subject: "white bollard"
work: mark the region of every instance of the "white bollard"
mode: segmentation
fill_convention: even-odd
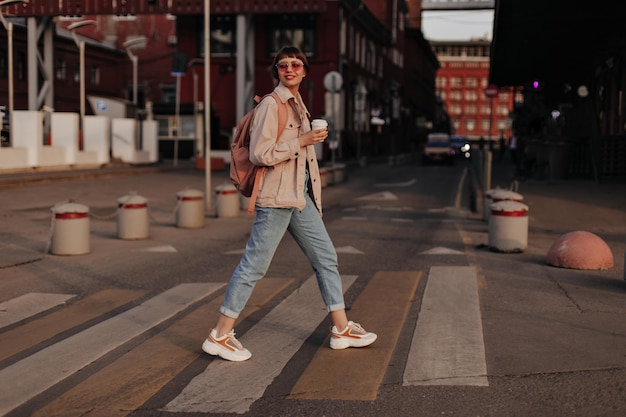
[[[239,192],[240,204],[240,209],[243,210],[248,210],[250,202],[250,197],[247,197],[240,193]]]
[[[327,185],[332,185],[335,183],[334,166],[328,166],[327,168],[326,166],[327,178]]]
[[[519,193],[504,189],[495,189],[491,194],[491,196],[493,203],[504,201],[514,201],[519,202],[523,201],[523,196]]]
[[[345,181],[346,179],[346,165],[344,164],[335,164],[333,167],[333,171],[334,183],[341,183]]]
[[[204,227],[204,213],[205,209],[204,198],[204,193],[198,190],[192,189],[186,189],[177,193],[178,208],[176,214],[176,225],[180,228],[200,228]]]
[[[527,248],[528,234],[528,206],[515,201],[507,200],[491,204],[490,208],[491,212],[488,229],[489,230],[488,243],[490,250],[498,252],[513,253],[522,252]]]
[[[493,202],[492,194],[501,189],[497,188],[495,189],[489,189],[484,193],[483,200],[483,218],[486,222],[487,221],[489,220],[490,212],[490,206]]]
[[[123,239],[134,240],[145,239],[149,237],[149,225],[147,203],[147,199],[141,196],[135,194],[131,194],[118,198],[118,219],[117,226],[118,238]]]
[[[329,169],[320,167],[319,171],[320,173],[321,188],[326,188],[328,185],[328,170]]]
[[[216,211],[218,217],[236,217],[240,215],[240,204],[239,192],[233,184],[226,183],[216,187],[217,198],[216,196]]]
[[[51,208],[54,217],[53,222],[53,233],[51,243],[51,253],[57,255],[78,255],[85,254],[90,252],[90,241],[89,237],[90,231],[89,210],[86,206],[71,202],[61,204]]]

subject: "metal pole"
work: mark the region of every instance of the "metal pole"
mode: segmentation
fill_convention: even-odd
[[[486,149],[483,150],[484,160],[483,158],[484,168],[484,172],[483,183],[484,191],[491,189],[491,181],[492,161],[492,157],[490,149],[492,142],[492,129],[494,113],[494,97],[492,97],[490,101],[490,110],[489,131],[488,138],[489,142]]]
[[[193,109],[194,131],[194,135],[196,139],[195,147],[197,155],[200,155],[199,148],[199,143],[198,139],[199,135],[198,128],[198,90],[197,92],[198,86],[198,75],[195,69],[193,71],[193,101],[194,105]]]
[[[133,65],[133,103],[136,107],[138,104],[138,58],[136,55],[132,55],[131,58]]]
[[[85,109],[85,42],[78,39],[76,32],[79,28],[95,24],[95,20],[85,20],[73,23],[66,27],[71,32],[73,40],[79,49],[79,58],[80,64],[79,73],[80,81],[79,79],[80,89],[80,104],[79,127],[79,147],[81,143],[81,137],[84,123]]]
[[[204,90],[204,106],[205,128],[205,145],[204,149],[205,163],[205,193],[206,203],[205,210],[212,211],[212,197],[211,174],[211,151],[210,147],[211,127],[211,122],[210,118],[211,110],[210,87],[210,55],[211,51],[210,44],[210,0],[205,0],[204,5]]]
[[[13,50],[13,23],[9,21],[7,30],[8,32],[8,64],[9,68],[8,73],[9,104],[9,140],[13,141],[13,123],[10,122],[13,117],[14,105],[14,85]]]
[[[175,115],[176,125],[176,133],[174,139],[174,159],[173,164],[175,168],[177,166],[178,154],[178,141],[180,134],[180,90],[181,76],[177,74],[176,79],[176,111]]]
[[[79,42],[80,56],[80,109],[79,132],[80,138],[82,138],[85,113],[85,44],[84,40]]]
[[[337,118],[335,112],[335,105],[336,83],[336,78],[334,75],[332,78],[331,109],[333,126],[335,137],[334,135],[331,151],[331,166],[334,167],[335,165],[335,158],[336,146],[338,146],[338,129]]]

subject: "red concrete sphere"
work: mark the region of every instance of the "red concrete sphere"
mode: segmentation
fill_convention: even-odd
[[[591,270],[604,270],[612,268],[614,264],[613,254],[607,244],[599,237],[592,233],[584,231],[574,231],[563,235],[556,240],[548,251],[547,258],[547,263],[553,266],[572,269]]]

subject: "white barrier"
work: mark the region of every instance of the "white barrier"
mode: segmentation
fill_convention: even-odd
[[[137,164],[155,162],[150,160],[150,152],[138,149],[137,144],[137,120],[128,118],[114,118],[112,121],[111,130],[112,138],[111,142],[112,148],[112,154],[114,158],[119,158],[124,162]]]
[[[65,150],[66,158],[66,163],[70,165],[98,165],[98,152],[90,150],[81,150],[79,146],[80,138],[80,118],[79,114],[71,112],[55,112],[51,114],[51,144],[56,147],[60,147]]]
[[[137,120],[125,118],[123,119],[113,119],[111,122],[111,146],[113,157],[121,160],[130,164],[149,164],[157,161],[158,146],[156,142],[156,132],[151,122],[143,126],[147,128],[149,136],[154,135],[154,143],[152,137],[148,137],[148,150],[138,149],[137,142]]]
[[[148,152],[148,162],[153,163],[158,161],[159,154],[158,149],[158,122],[155,120],[143,120],[142,123],[142,150]]]
[[[13,127],[11,142],[13,147],[18,148],[22,148],[26,150],[26,167],[35,167],[39,165],[40,154],[39,149],[42,145],[43,137],[43,116],[40,112],[30,111],[19,111],[15,110],[11,116],[11,123]]]
[[[0,147],[0,170],[18,169],[29,168],[28,159],[28,152],[27,148],[21,147]]]
[[[27,167],[56,166],[67,165],[67,157],[65,149],[60,147],[43,145],[43,113],[39,111],[14,111],[11,120],[13,127],[11,142],[14,147],[27,149]]]
[[[84,121],[84,129],[83,146],[85,151],[95,152],[95,158],[97,163],[102,165],[110,162],[110,143],[111,137],[110,120],[108,116],[85,116]]]

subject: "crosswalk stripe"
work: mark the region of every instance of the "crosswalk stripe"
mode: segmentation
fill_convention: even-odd
[[[146,291],[110,289],[112,290],[105,290],[71,304],[63,309],[51,313],[3,333],[2,337],[3,341],[0,345],[0,360],[3,360],[76,326],[89,321],[144,295]]]
[[[465,385],[484,386],[488,385],[484,343],[478,293],[476,268],[459,266],[447,267],[431,267],[416,328],[414,333],[402,385]]]
[[[55,307],[63,304],[70,299],[75,297],[75,295],[69,294],[33,293],[29,293],[4,302],[0,303],[0,329]]]
[[[253,357],[246,362],[236,363],[220,360],[212,361],[204,372],[195,377],[180,394],[164,407],[165,412],[205,412],[244,413],[248,411],[252,403],[261,398],[267,388],[315,329],[328,314],[321,302],[315,276],[306,280],[300,288],[294,292],[264,317],[261,321],[242,336],[239,340],[253,352]],[[344,291],[352,285],[356,276],[342,276]]]
[[[224,285],[220,283],[196,283],[192,284],[182,284],[161,293],[140,305],[38,352],[0,371],[0,386],[11,386],[11,390],[3,389],[0,393],[0,415],[3,415],[26,401],[88,365],[110,351],[171,317],[214,292]]]
[[[32,417],[67,417],[69,409],[78,416],[82,415],[112,417],[123,417],[141,406],[202,354],[200,347],[208,327],[216,322],[222,297],[217,297],[209,303],[203,305],[170,326],[157,335],[149,339],[36,412]],[[240,321],[252,314],[293,283],[295,279],[265,278],[257,284],[248,304],[250,306],[241,313]]]
[[[378,338],[374,344],[362,349],[351,349],[344,351],[333,351],[329,349],[320,349],[293,388],[289,398],[300,399],[362,400],[361,401],[375,400],[407,316],[421,276],[421,272],[413,271],[401,272],[378,272],[369,282],[350,310],[350,317],[363,321],[364,327],[377,333]],[[346,385],[346,379],[351,382]]]

